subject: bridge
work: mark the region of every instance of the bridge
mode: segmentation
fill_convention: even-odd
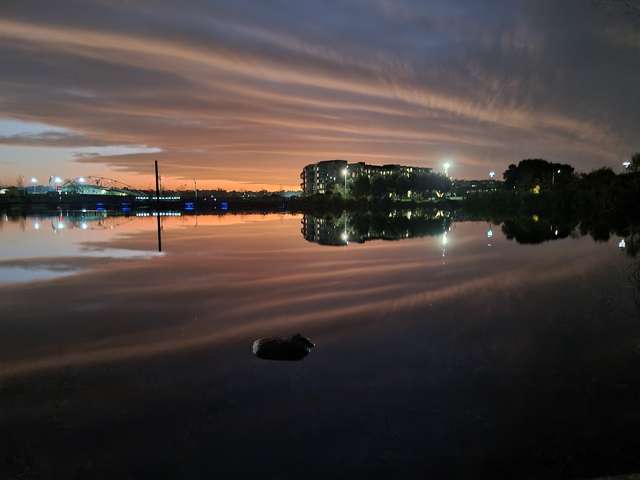
[[[130,186],[125,183],[118,180],[105,177],[95,176],[88,176],[84,177],[79,177],[60,182],[58,178],[50,179],[49,185],[55,187],[54,189],[62,193],[77,195],[101,195],[125,197],[135,197],[146,196],[147,194]]]

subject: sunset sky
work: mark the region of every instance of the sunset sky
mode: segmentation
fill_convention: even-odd
[[[317,160],[338,158],[373,163],[398,163],[439,168],[445,158],[454,163],[450,173],[457,178],[485,178],[491,169],[501,173],[509,164],[532,156],[571,163],[583,172],[605,165],[619,170],[621,162],[640,148],[640,19],[621,9],[606,7],[596,0],[226,0],[145,0],[4,0],[0,2],[0,183],[14,183],[18,176],[31,177],[104,175],[141,187],[150,186],[154,160],[159,160],[166,185],[191,185],[194,177],[201,186],[243,189],[298,189],[300,167]]]

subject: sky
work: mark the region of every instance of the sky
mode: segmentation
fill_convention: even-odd
[[[19,176],[46,180],[52,175],[71,177],[101,175],[140,187],[152,186],[153,160],[159,160],[165,186],[198,186],[256,190],[298,189],[300,168],[315,161],[337,158],[376,164],[393,163],[440,168],[444,161],[452,162],[451,175],[458,178],[486,178],[489,171],[503,172],[509,164],[529,157],[571,163],[581,172],[605,166],[617,169],[640,145],[640,15],[616,6],[617,0],[202,0],[179,2],[171,0],[66,0],[52,4],[51,0],[3,0],[0,4],[0,183],[14,183]]]

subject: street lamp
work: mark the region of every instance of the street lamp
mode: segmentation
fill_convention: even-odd
[[[344,178],[344,195],[346,199],[347,189],[347,180],[348,170],[348,166],[342,170],[342,174]]]
[[[552,185],[556,184],[555,183],[555,175],[556,173],[560,174],[561,172],[560,168],[559,170],[558,168],[556,172],[556,170],[553,170],[552,175]]]
[[[443,169],[446,177],[447,176],[448,178],[448,171],[451,166],[451,164],[450,162],[446,162],[443,165]]]
[[[629,169],[630,165],[631,167],[631,162],[629,161],[624,161],[622,164],[625,169]]]
[[[31,178],[31,182],[33,189],[32,187],[32,191],[34,194],[36,190],[36,186],[38,182],[37,178],[33,177]]]
[[[490,178],[493,180],[496,175],[495,171],[490,171],[489,174]]]

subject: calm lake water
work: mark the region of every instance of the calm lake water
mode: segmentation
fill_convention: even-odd
[[[603,243],[551,226],[550,240],[534,245],[507,238],[501,225],[459,221],[444,214],[422,221],[417,214],[402,213],[387,224],[346,217],[333,221],[287,214],[203,216],[167,216],[162,218],[163,252],[158,252],[156,219],[151,216],[110,216],[104,212],[66,213],[23,217],[0,216],[0,478],[192,478],[411,478],[587,478],[640,471],[640,321],[637,299],[640,287],[633,279],[639,260],[626,255],[617,236]],[[300,362],[267,362],[252,355],[251,344],[258,337],[290,335],[299,332],[315,341],[317,347]]]

